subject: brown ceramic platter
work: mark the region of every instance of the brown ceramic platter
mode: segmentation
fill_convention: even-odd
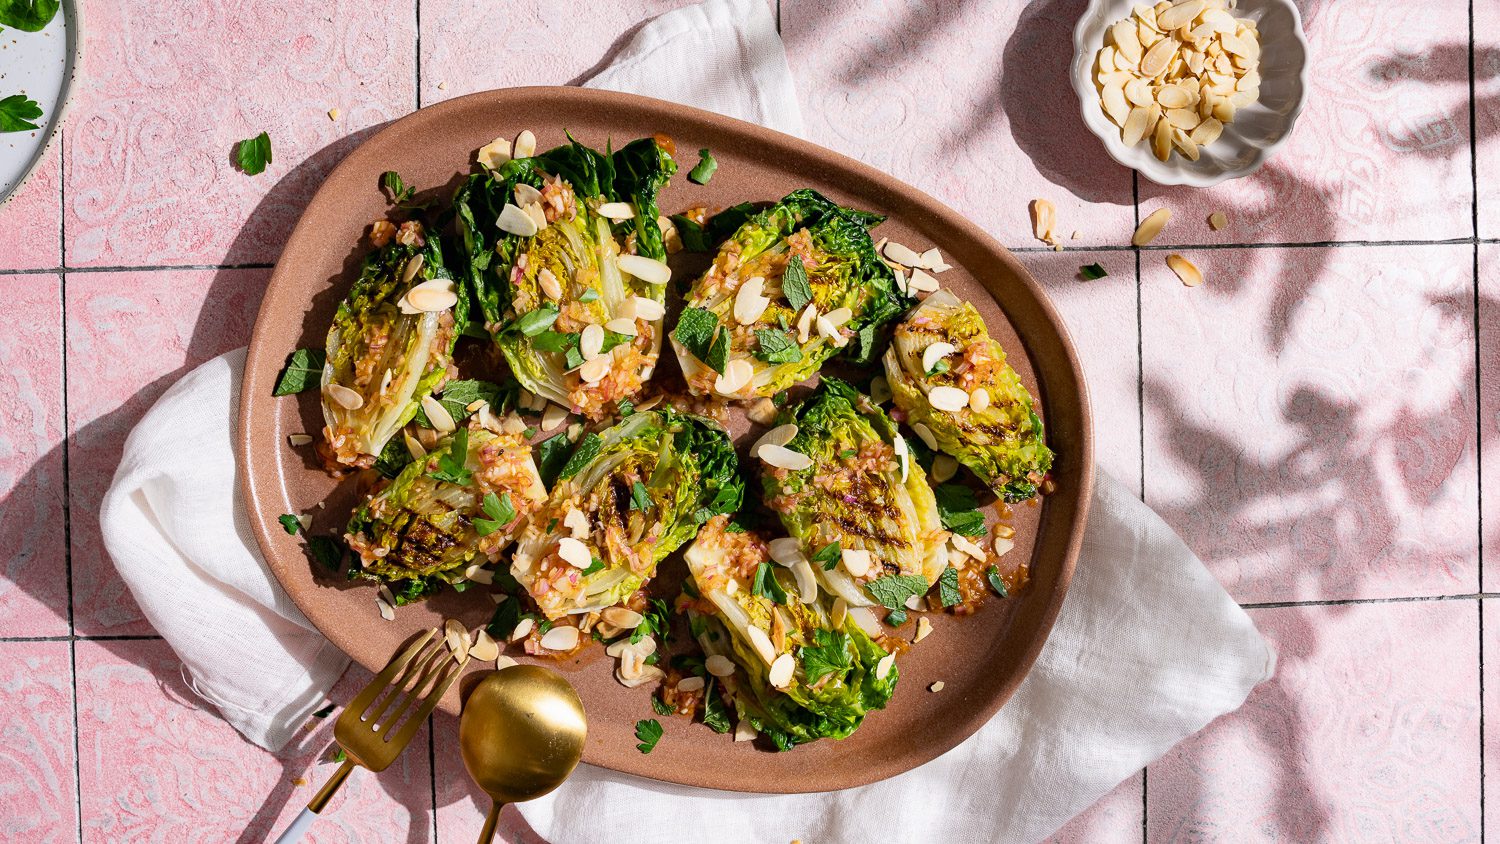
[[[922,250],[936,244],[953,268],[939,276],[942,284],[976,305],[1038,403],[1056,459],[1054,492],[1038,507],[1015,507],[1016,546],[1004,563],[1030,562],[1030,585],[1009,600],[990,599],[974,617],[960,618],[932,612],[933,634],[901,658],[899,685],[887,709],[872,713],[853,737],[841,741],[823,740],[781,754],[675,717],[661,718],[666,735],[649,756],[635,750],[635,721],[652,717],[650,686],[627,690],[613,679],[613,661],[596,645],[565,661],[546,661],[577,686],[590,718],[584,761],[657,780],[739,791],[775,793],[826,791],[873,782],[917,767],[959,744],[987,721],[1017,689],[1042,647],[1063,600],[1081,543],[1093,474],[1093,449],[1087,396],[1075,351],[1052,304],[1011,254],[975,225],[931,197],[864,164],[804,141],[738,120],[649,98],[595,90],[538,87],[492,91],[454,99],[397,120],[366,140],[336,167],[310,202],[284,249],[262,304],[246,363],[237,446],[252,530],[272,570],[295,603],[328,638],[366,668],[377,671],[409,636],[453,616],[475,629],[488,621],[494,605],[480,590],[446,592],[423,604],[398,608],[394,623],[380,619],[372,586],[328,576],[308,557],[302,538],[287,535],[275,519],[282,513],[312,513],[315,533],[338,530],[355,500],[354,482],[337,483],[318,467],[310,449],[287,446],[287,434],[322,430],[317,393],[272,398],[273,386],[290,350],[322,346],[331,315],[363,259],[365,228],[390,210],[377,185],[382,172],[396,168],[410,184],[446,198],[480,145],[532,128],[543,150],[563,141],[565,130],[595,148],[661,132],[675,139],[681,171],[660,197],[664,214],[700,205],[713,209],[745,201],[774,201],[794,189],[812,186],[834,200],[890,216],[874,233]],[[709,186],[696,186],[683,178],[702,147],[711,148],[720,165]],[[681,252],[672,261],[675,279],[693,277],[706,266],[707,257]],[[671,586],[683,577],[679,551],[665,562],[657,586]],[[737,409],[730,428],[743,453],[755,434]],[[441,706],[452,714],[461,708],[457,685]],[[670,346],[664,346],[664,366],[672,366]],[[936,680],[945,683],[940,694],[927,690]],[[760,487],[750,476],[747,499]]]

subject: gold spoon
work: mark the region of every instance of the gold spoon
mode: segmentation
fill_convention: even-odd
[[[506,804],[539,798],[558,787],[571,773],[579,762],[587,729],[585,712],[575,689],[558,674],[541,666],[515,665],[488,675],[471,692],[462,711],[459,729],[461,753],[470,776],[493,800],[478,842],[486,844],[492,840],[501,810]]]

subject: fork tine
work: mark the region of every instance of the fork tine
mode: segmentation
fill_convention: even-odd
[[[409,742],[415,733],[428,718],[452,685],[462,675],[468,659],[466,654],[462,661],[448,664],[453,668],[436,686],[413,715],[401,727],[394,736],[388,735],[386,740],[400,746]]]
[[[408,694],[407,686],[415,676],[417,684],[413,689],[419,689],[434,666],[449,658],[443,639],[438,638],[436,647],[427,648],[405,671],[398,682],[390,684],[391,693],[377,704],[371,704],[371,710],[361,714],[361,721],[369,724],[371,729],[377,730],[383,714],[391,707],[392,703]]]
[[[444,651],[437,660],[425,667],[409,690],[403,689],[400,704],[392,715],[384,719],[380,728],[388,734],[391,728],[398,724],[406,711],[417,701],[422,699],[430,681],[441,677],[446,667],[456,664],[450,657],[449,653]],[[381,709],[382,713],[395,698],[394,694]]]
[[[371,705],[382,691],[389,687],[391,680],[412,661],[412,660],[433,638],[437,631],[429,629],[425,635],[413,642],[384,668],[345,708],[345,712],[361,713]]]

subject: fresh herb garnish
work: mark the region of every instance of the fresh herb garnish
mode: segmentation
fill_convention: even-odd
[[[801,361],[803,357],[800,348],[786,333],[772,329],[759,329],[754,332],[758,342],[757,357],[766,362],[776,364],[795,363]]]
[[[794,253],[789,258],[782,281],[783,294],[787,297],[790,306],[793,311],[800,312],[813,298],[805,266],[800,257]]]
[[[434,397],[449,413],[455,422],[461,423],[473,413],[467,408],[476,401],[483,400],[496,413],[502,413],[515,402],[519,386],[512,380],[503,385],[476,379],[466,379],[447,383],[441,394]],[[429,428],[433,427],[424,410],[419,405],[414,420],[420,426]]]
[[[662,700],[657,695],[652,695],[651,700],[652,708],[658,715],[667,716],[674,714],[673,708]]]
[[[534,337],[540,334],[554,324],[560,315],[560,311],[553,305],[547,304],[527,312],[517,317],[509,326],[527,337]]]
[[[38,103],[21,94],[14,94],[0,100],[0,132],[15,132],[35,130],[40,127],[32,121],[41,117],[43,112]]]
[[[383,477],[394,479],[413,459],[403,437],[398,435],[391,438],[382,449],[375,462],[375,468]]]
[[[945,607],[949,607],[959,603],[962,599],[957,569],[950,565],[944,569],[937,581],[939,602]]]
[[[617,413],[622,419],[631,416],[635,412],[634,407],[634,403],[626,399],[620,399],[617,403]]]
[[[277,518],[284,530],[290,535],[296,535],[301,529],[301,524],[297,516],[290,514],[283,514]]]
[[[336,704],[331,703],[323,708],[315,712],[312,717],[320,719],[324,719],[336,709]]]
[[[645,511],[650,509],[652,503],[648,492],[644,484],[640,481],[635,481],[632,486],[631,501],[629,509],[634,510]]]
[[[590,565],[582,571],[582,576],[587,576],[595,574],[604,569],[605,565],[602,559],[598,557],[592,557]]]
[[[468,485],[473,473],[466,468],[468,449],[468,430],[460,427],[454,434],[450,446],[437,457],[437,470],[428,473],[429,478],[458,485]]]
[[[507,641],[520,621],[521,616],[519,602],[513,597],[508,597],[497,605],[490,621],[486,627],[486,632],[499,643]]]
[[[382,189],[388,192],[391,202],[401,208],[412,210],[424,208],[431,204],[434,200],[430,199],[420,202],[414,201],[416,193],[414,188],[406,185],[398,172],[393,170],[382,173],[380,182]]]
[[[56,14],[60,6],[60,0],[0,0],[0,26],[7,26],[27,32],[38,32],[47,26]]]
[[[830,571],[835,568],[842,555],[842,547],[838,540],[825,546],[810,557],[810,562],[822,565],[825,571]]]
[[[894,627],[898,627],[903,624],[908,620],[908,614],[904,607],[892,609],[887,615],[885,619],[886,623]]]
[[[728,732],[731,727],[726,709],[720,696],[716,691],[717,681],[710,680],[705,687],[703,723],[716,732],[722,734]]]
[[[273,160],[271,142],[266,132],[262,132],[253,138],[240,141],[235,146],[234,155],[235,161],[241,171],[248,175],[257,175],[263,172]]]
[[[973,492],[967,487],[957,484],[944,484],[937,487],[934,492],[942,524],[946,529],[971,537],[985,536],[986,528],[983,514],[978,511],[978,503]]]
[[[924,577],[917,575],[887,575],[864,584],[867,591],[883,606],[893,609],[903,608],[908,598],[924,594],[930,586]]]
[[[644,719],[637,722],[635,728],[635,736],[639,742],[636,746],[637,750],[643,754],[649,754],[654,748],[663,735],[663,729],[660,723],[654,719]]]
[[[925,374],[929,377],[949,371],[950,367],[949,363],[945,360],[941,359],[934,363],[933,367]]]
[[[517,512],[507,492],[498,497],[491,492],[486,494],[482,502],[482,509],[489,519],[475,519],[473,523],[477,534],[482,537],[493,533],[501,529],[516,518]]]
[[[532,344],[537,350],[558,353],[563,353],[577,348],[580,338],[580,334],[576,332],[559,332],[548,328],[532,337]]]
[[[640,642],[646,635],[655,633],[660,634],[664,643],[670,640],[670,610],[662,599],[652,597],[642,614],[643,620],[632,632],[630,639],[631,644]]]
[[[590,288],[578,296],[578,301],[582,303],[591,303],[598,300],[601,297],[597,290]]]
[[[335,763],[343,763],[347,758],[347,754],[343,746],[335,745],[329,757],[329,761]]]
[[[688,173],[688,179],[697,185],[707,185],[717,169],[718,164],[707,147],[699,150],[700,160]]]
[[[340,541],[328,536],[314,536],[307,539],[309,550],[316,561],[330,571],[336,573],[340,571],[342,567],[345,547]]]
[[[683,310],[673,335],[687,350],[701,361],[722,374],[727,363],[727,337],[719,329],[719,320],[714,313],[706,309],[689,307]]]
[[[727,533],[743,533],[747,532],[747,528],[742,524],[737,521],[732,520],[725,525],[724,532]]]
[[[602,447],[602,439],[596,434],[591,432],[585,435],[578,443],[571,456],[563,466],[558,475],[559,479],[565,480],[571,478],[586,467],[598,454]]]
[[[290,354],[280,375],[272,396],[281,396],[299,393],[319,386],[326,360],[326,352],[321,349],[299,349]]]
[[[1084,280],[1093,280],[1105,277],[1109,274],[1098,262],[1093,264],[1082,266],[1080,270],[1080,274]]]
[[[1004,580],[1001,575],[997,566],[991,565],[986,572],[986,577],[990,586],[1000,597],[1004,598],[1009,596],[1008,588]]]
[[[757,568],[753,579],[752,592],[756,596],[768,598],[777,604],[787,604],[787,595],[776,578],[771,564],[767,562],[761,562]]]
[[[815,683],[826,675],[835,674],[841,675],[852,667],[852,658],[848,651],[848,635],[842,632],[818,628],[814,632],[814,646],[803,645],[798,652],[807,684]]]
[[[549,487],[555,482],[568,461],[573,444],[565,434],[558,434],[540,443],[537,447],[537,456],[538,472],[545,484]]]

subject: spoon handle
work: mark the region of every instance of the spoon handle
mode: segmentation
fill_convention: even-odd
[[[490,844],[495,834],[501,811],[506,804],[498,800],[493,801],[478,839],[478,844]]]
[[[347,758],[294,821],[291,826],[278,837],[276,844],[292,844],[301,838],[333,795],[342,785],[354,767],[353,761]]]

